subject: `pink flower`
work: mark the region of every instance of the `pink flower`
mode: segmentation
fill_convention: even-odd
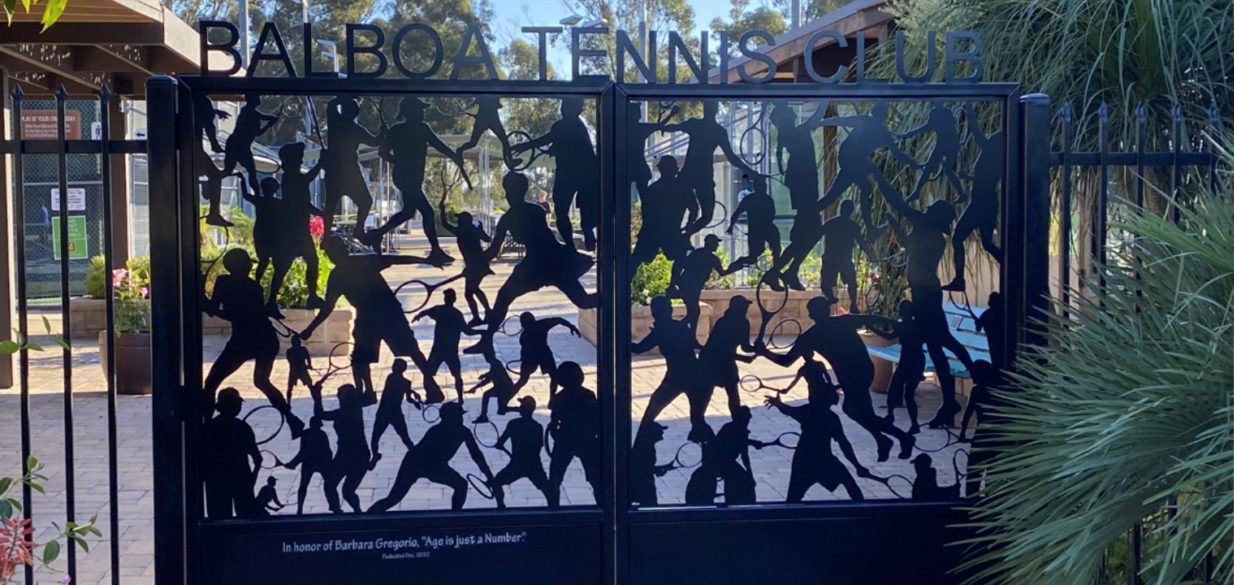
[[[73,582],[71,577],[66,575],[66,576],[61,579],[58,583],[60,584],[58,585],[69,585]]]
[[[146,286],[142,286],[140,290],[140,294],[142,299],[148,299],[149,297],[149,288]]]
[[[312,216],[309,221],[309,230],[311,235],[315,241],[319,242],[324,234],[324,222],[321,216]]]
[[[123,286],[124,282],[128,275],[128,271],[124,268],[117,268],[112,271],[113,281],[113,287],[119,287]]]

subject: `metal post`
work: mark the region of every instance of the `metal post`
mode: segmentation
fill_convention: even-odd
[[[72,361],[70,311],[70,263],[67,173],[66,102],[68,93],[62,84],[56,93],[58,153],[57,151],[57,176],[60,210],[59,214],[60,236],[59,246],[61,277],[61,332],[65,344],[62,348],[63,387],[64,403],[63,407],[64,417],[65,499],[66,523],[75,523],[75,489],[74,428],[72,382]],[[76,581],[76,542],[69,538],[66,549],[66,572],[69,579]]]
[[[16,148],[12,165],[14,181],[14,217],[13,226],[16,286],[15,290],[18,325],[17,332],[22,339],[28,339],[28,302],[27,298],[26,265],[23,154],[24,143],[20,134],[23,92],[20,85],[15,85],[12,95],[11,121],[13,125]],[[19,392],[21,459],[21,469],[23,477],[30,472],[29,461],[31,453],[31,427],[29,381],[29,353],[24,345],[19,351]],[[22,514],[24,520],[30,521],[33,517],[32,487],[22,483]],[[33,566],[28,564],[24,568],[25,585],[34,583]],[[27,540],[32,539],[32,535],[27,535]]]
[[[1020,97],[1020,123],[1023,130],[1022,138],[1019,208],[1012,213],[1018,212],[1022,217],[1018,237],[1022,242],[1020,253],[1015,258],[1007,257],[1008,265],[1015,272],[1014,277],[1018,282],[1009,282],[1011,295],[1017,296],[1017,323],[1013,331],[1020,331],[1019,339],[1008,339],[1016,344],[1006,346],[1012,354],[1020,344],[1043,345],[1045,341],[1043,333],[1027,324],[1045,316],[1048,309],[1049,243],[1050,153],[1049,130],[1050,105],[1049,97],[1043,94],[1031,94]],[[1008,233],[1010,239],[1018,236]],[[1017,263],[1022,267],[1015,270]]]
[[[182,431],[180,361],[181,326],[179,281],[174,276],[180,273],[179,256],[180,237],[177,220],[179,197],[175,127],[178,83],[170,77],[156,76],[147,81],[147,95],[149,127],[148,140],[150,198],[152,319],[153,375],[152,430],[156,446],[152,462],[155,480],[154,503],[154,523],[160,544],[155,550],[155,585],[179,585],[184,583],[185,529],[184,490],[182,472],[183,435]]]

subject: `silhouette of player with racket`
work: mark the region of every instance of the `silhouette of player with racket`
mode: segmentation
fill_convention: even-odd
[[[343,196],[350,197],[357,206],[356,219],[352,234],[356,239],[363,235],[365,222],[369,215],[372,199],[367,183],[361,171],[358,152],[361,145],[376,146],[381,145],[382,135],[374,135],[355,121],[359,113],[358,105],[353,98],[338,96],[327,104],[327,147],[320,157],[325,171],[323,216],[324,234],[332,233],[334,215]]]
[[[981,129],[980,122],[970,103],[965,109],[968,125],[980,150],[973,168],[971,196],[954,228],[951,238],[955,275],[952,281],[944,286],[944,290],[965,291],[965,264],[966,256],[965,243],[974,232],[978,232],[982,246],[997,261],[1001,262],[1002,252],[995,240],[994,233],[997,226],[1002,177],[1005,165],[1003,131],[997,131],[986,136]]]
[[[689,222],[694,222],[699,214],[697,201],[689,196],[684,184],[679,180],[676,158],[666,154],[656,163],[661,176],[642,191],[641,201],[642,221],[630,258],[630,273],[634,274],[639,266],[654,259],[661,250],[667,259],[675,261],[684,257],[690,247],[688,235],[683,231],[683,217]]]
[[[733,166],[752,176],[760,174],[733,151],[729,138],[729,131],[716,120],[719,108],[717,100],[704,100],[702,117],[689,119],[662,127],[664,132],[684,132],[688,138],[688,144],[680,176],[682,185],[696,200],[701,212],[700,217],[686,228],[686,232],[692,235],[711,223],[715,210],[716,200],[714,174],[714,153],[718,148]]]
[[[314,391],[314,415],[325,421],[332,421],[336,436],[337,450],[331,463],[330,473],[326,475],[326,491],[337,491],[341,482],[341,496],[354,512],[360,512],[361,508],[357,490],[370,468],[371,454],[365,435],[365,426],[363,409],[377,403],[376,393],[362,391],[350,384],[342,384],[337,391],[338,408],[325,411],[321,401],[319,388]]]
[[[508,422],[496,445],[497,450],[506,450],[505,444],[509,442],[511,446],[509,450],[510,460],[506,467],[500,470],[489,484],[498,508],[505,508],[504,495],[504,486],[511,484],[519,479],[528,479],[545,497],[547,502],[558,499],[550,496],[551,486],[545,473],[540,453],[544,446],[543,439],[544,427],[533,417],[536,406],[535,398],[525,395],[519,401],[518,411],[520,416]]]
[[[703,383],[708,389],[705,402],[710,402],[711,389],[718,387],[725,388],[730,414],[735,415],[741,407],[738,386],[740,381],[737,360],[750,364],[755,358],[755,348],[750,343],[750,325],[746,315],[751,302],[743,295],[733,295],[723,315],[716,320],[712,327],[707,340],[698,357],[699,371],[703,378]],[[749,355],[738,354],[738,349],[749,353]]]
[[[442,364],[446,365],[455,381],[458,402],[462,403],[464,390],[459,353],[460,336],[473,331],[467,326],[465,316],[454,306],[457,296],[453,288],[443,291],[443,304],[424,309],[413,318],[413,324],[426,316],[435,322],[432,347],[421,372],[427,377],[434,377]]]
[[[213,152],[219,154],[225,153],[224,147],[219,141],[215,119],[224,120],[231,116],[228,112],[216,108],[205,92],[194,92],[194,151],[196,163],[206,173],[208,183],[203,190],[203,196],[208,202],[208,212],[205,220],[207,224],[223,227],[231,227],[233,224],[222,217],[219,209],[221,194],[221,180],[225,175],[215,166],[211,157],[205,150],[201,143],[201,137],[206,138]]]
[[[745,267],[755,264],[769,247],[771,252],[771,265],[775,265],[781,256],[781,242],[779,228],[774,224],[776,212],[775,203],[767,190],[766,178],[759,177],[751,180],[751,190],[740,201],[732,213],[726,233],[731,234],[740,216],[744,214],[746,218],[745,227],[747,234],[747,254],[731,262],[728,269],[730,273]]]
[[[255,93],[248,93],[245,97],[245,104],[238,113],[232,133],[228,136],[224,149],[224,160],[222,171],[223,176],[234,174],[237,166],[242,166],[248,175],[248,183],[252,192],[258,192],[260,188],[256,165],[252,152],[253,145],[257,138],[266,132],[278,120],[277,116],[261,113],[258,108],[261,104],[261,96]]]
[[[278,480],[272,475],[267,478],[266,485],[259,489],[256,496],[256,508],[261,516],[265,516],[272,512],[277,512],[281,510],[285,507],[279,499],[276,486]]]
[[[761,447],[763,443],[749,439],[750,407],[741,406],[733,414],[733,420],[723,425],[714,439],[703,444],[701,463],[691,475],[686,487],[685,502],[689,505],[713,505],[717,496],[717,480],[724,481],[724,500],[727,505],[755,504],[755,481],[753,476],[749,453],[749,446]]]
[[[712,437],[713,433],[704,418],[707,403],[704,399],[704,394],[710,394],[711,387],[704,388],[706,383],[700,373],[700,367],[694,351],[697,344],[694,333],[685,321],[673,319],[671,303],[667,297],[657,296],[650,300],[650,309],[653,321],[650,332],[641,340],[632,344],[631,353],[645,353],[658,347],[665,363],[665,375],[661,382],[651,394],[640,425],[654,421],[664,408],[683,393],[689,401],[691,428],[689,435],[691,441],[702,442]]]
[[[586,125],[581,118],[583,107],[583,98],[570,96],[562,98],[560,108],[561,118],[552,125],[547,134],[512,147],[515,154],[526,150],[548,146],[547,154],[553,156],[556,163],[552,197],[556,215],[556,227],[564,243],[573,248],[573,229],[569,215],[572,202],[579,207],[580,226],[586,250],[594,250],[596,242],[595,231],[599,222],[599,162]]]
[[[372,457],[369,466],[370,470],[374,469],[382,457],[379,448],[381,438],[387,428],[393,428],[405,447],[410,450],[414,444],[409,435],[407,423],[402,411],[402,403],[405,401],[419,406],[420,402],[419,396],[413,389],[411,383],[405,376],[408,365],[405,359],[397,358],[393,361],[391,373],[387,377],[379,400],[373,427],[371,442]]]
[[[506,366],[498,357],[492,342],[482,342],[473,347],[480,350],[489,367],[488,371],[481,375],[478,382],[469,392],[474,392],[485,385],[492,386],[481,395],[481,413],[473,422],[477,424],[490,422],[487,415],[490,400],[497,400],[497,406],[496,415],[505,415],[509,409],[509,403],[517,393],[518,389],[510,377]]]
[[[316,245],[309,230],[310,215],[323,216],[323,211],[312,205],[310,187],[322,168],[321,160],[307,172],[302,172],[305,145],[301,143],[283,145],[278,151],[283,170],[281,187],[282,197],[279,208],[278,232],[272,240],[271,259],[274,272],[271,279],[268,306],[277,311],[277,297],[285,276],[295,259],[302,259],[306,266],[304,284],[308,289],[306,308],[316,310],[324,303],[318,293],[318,271],[319,265]]]
[[[312,476],[316,473],[322,477],[324,495],[327,499],[328,508],[333,513],[342,513],[336,490],[326,488],[330,483],[329,475],[333,472],[332,466],[333,454],[328,436],[322,428],[322,418],[313,415],[309,421],[309,428],[305,430],[299,438],[300,447],[296,455],[283,465],[288,469],[293,470],[302,465],[296,503],[297,515],[302,515],[305,501]]]
[[[767,396],[765,402],[801,424],[801,435],[792,459],[786,503],[801,503],[808,489],[818,483],[831,492],[843,485],[851,501],[863,501],[864,497],[854,478],[835,455],[831,447],[833,440],[857,472],[858,477],[870,477],[869,472],[858,460],[845,434],[840,418],[830,409],[839,402],[837,388],[828,381],[825,367],[821,362],[809,361],[803,367],[802,375],[808,384],[809,396],[807,404],[802,406],[792,406],[784,404],[779,393]]]
[[[413,484],[420,479],[447,486],[452,490],[451,506],[453,510],[460,510],[465,503],[469,486],[467,480],[449,465],[460,447],[466,446],[469,454],[490,485],[494,478],[483,454],[472,433],[464,424],[463,417],[464,411],[460,403],[448,402],[440,407],[440,421],[428,429],[420,442],[407,452],[403,459],[388,495],[375,503],[368,509],[370,513],[387,511],[400,503]]]
[[[860,225],[851,218],[854,206],[853,201],[845,199],[840,203],[838,215],[829,219],[823,223],[821,234],[823,245],[820,273],[821,292],[824,297],[835,300],[836,296],[834,290],[837,276],[847,288],[849,299],[849,312],[858,313],[858,291],[857,274],[853,259],[853,248],[855,244],[873,260],[876,256],[862,236]]]
[[[486,315],[490,308],[487,297],[480,285],[485,277],[494,273],[490,266],[490,259],[486,256],[484,243],[492,241],[482,228],[476,225],[472,215],[464,210],[457,215],[455,225],[449,222],[446,215],[443,197],[438,206],[441,222],[446,231],[455,236],[457,245],[463,260],[464,295],[473,317],[468,325],[477,325],[483,322],[476,303],[483,307]]]
[[[920,175],[908,198],[910,202],[918,198],[925,184],[944,177],[951,185],[961,200],[966,198],[956,167],[961,148],[960,136],[956,128],[956,120],[954,115],[941,99],[935,99],[925,122],[922,125],[899,136],[901,140],[932,133],[935,137],[932,149],[926,161],[921,164]]]
[[[252,262],[247,252],[240,248],[232,248],[223,255],[222,262],[227,273],[218,277],[214,283],[213,296],[204,300],[203,313],[227,320],[231,325],[231,334],[222,351],[211,366],[202,386],[203,410],[207,418],[214,409],[215,392],[225,379],[250,360],[254,361],[253,383],[266,397],[269,402],[284,418],[295,438],[303,428],[303,423],[292,411],[282,393],[269,379],[279,352],[278,334],[265,313],[264,294],[259,283],[249,277],[252,267]]]
[[[307,349],[303,345],[300,335],[293,333],[290,339],[290,346],[284,355],[288,365],[288,383],[286,399],[290,404],[292,397],[292,391],[297,383],[301,383],[307,387],[311,387],[313,383],[309,373],[313,368],[311,357]]]
[[[900,321],[894,325],[893,330],[901,348],[900,360],[897,364],[890,381],[887,394],[887,410],[886,419],[890,422],[894,422],[894,410],[902,405],[906,407],[911,425],[908,430],[910,434],[919,434],[918,410],[915,398],[915,391],[924,376],[926,363],[923,337],[914,316],[912,300],[901,300],[899,307]]]
[[[721,260],[716,254],[719,248],[720,238],[713,234],[708,234],[704,239],[704,245],[693,250],[683,258],[673,264],[672,273],[666,295],[670,298],[681,298],[686,308],[685,321],[691,330],[695,330],[701,313],[700,303],[702,291],[714,273],[722,277],[734,271],[729,267],[725,267]]]
[[[565,328],[576,337],[582,336],[579,329],[564,318],[554,317],[539,320],[530,312],[522,312],[519,317],[522,330],[519,335],[520,353],[520,370],[515,386],[516,391],[524,386],[537,369],[550,377],[550,397],[556,393],[558,385],[556,377],[558,368],[551,348],[548,343],[548,334],[555,327],[560,326]]]
[[[778,141],[775,151],[776,165],[790,194],[790,204],[796,213],[790,233],[790,241],[783,253],[764,276],[765,282],[775,290],[781,290],[781,286],[786,285],[797,290],[805,290],[799,279],[800,266],[817,245],[822,233],[821,211],[824,207],[819,201],[819,165],[815,152],[813,130],[823,125],[823,116],[827,108],[824,103],[819,103],[810,118],[802,124],[797,124],[797,112],[785,102],[777,102],[768,117],[777,130]],[[786,150],[789,156],[786,168],[783,156]]]
[[[261,515],[254,496],[254,490],[263,458],[259,450],[254,433],[250,425],[238,416],[242,408],[243,399],[234,387],[220,390],[216,406],[217,415],[207,420],[202,428],[203,449],[202,456],[202,478],[204,483],[207,515],[210,519],[226,519],[234,516],[249,518]]]
[[[659,505],[655,477],[662,477],[674,467],[670,464],[661,465],[657,464],[656,444],[663,441],[665,426],[653,421],[645,421],[638,426],[629,455],[629,466],[628,470],[629,496],[631,503],[652,506]]]
[[[467,108],[477,107],[477,111],[474,117],[472,129],[469,139],[457,148],[457,155],[461,159],[464,153],[478,145],[485,131],[489,129],[499,141],[502,147],[503,160],[509,169],[521,164],[521,160],[513,157],[508,135],[501,121],[499,110],[503,107],[498,96],[485,95],[476,97]]]

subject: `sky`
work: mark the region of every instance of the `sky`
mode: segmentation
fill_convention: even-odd
[[[563,0],[491,0],[495,13],[495,22],[491,23],[497,42],[493,50],[498,50],[508,44],[513,38],[522,38],[534,44],[535,35],[521,33],[520,27],[538,25],[546,26],[559,24],[560,20],[570,15],[572,11]],[[688,0],[695,12],[695,34],[704,29],[716,17],[726,17],[731,6],[727,0]],[[550,59],[555,70],[568,72],[570,67],[568,51],[563,47],[550,47]]]

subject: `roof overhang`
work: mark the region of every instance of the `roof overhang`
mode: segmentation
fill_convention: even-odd
[[[71,95],[87,95],[95,93],[104,84],[108,84],[114,94],[135,97],[144,95],[146,77],[157,74],[190,73],[198,71],[198,39],[196,31],[173,14],[169,8],[154,0],[71,0],[58,22],[44,32],[41,22],[44,3],[35,4],[29,14],[19,9],[9,25],[0,24],[0,67],[29,95],[48,95],[62,84]]]

